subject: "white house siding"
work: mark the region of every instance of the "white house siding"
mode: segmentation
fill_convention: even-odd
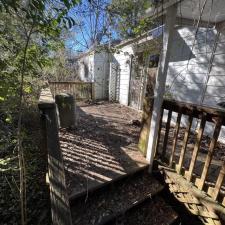
[[[120,52],[118,53],[114,53],[112,61],[118,64],[120,76],[119,89],[119,100],[120,104],[127,105],[128,105],[129,86],[130,78],[130,55],[133,54],[133,50],[131,45],[129,45],[119,49]]]
[[[170,60],[168,73],[167,78],[167,84],[168,90],[174,99],[178,100],[197,104],[201,104],[203,96],[203,91],[206,85],[209,68],[209,65],[212,54],[214,42],[216,35],[215,29],[212,29],[200,28],[197,34],[195,43],[193,48],[195,29],[191,27],[184,27],[182,28],[177,28],[175,32],[175,38],[173,44]]]
[[[171,54],[167,78],[167,90],[172,96],[176,100],[198,104],[203,104],[212,107],[218,107],[217,103],[221,101],[225,101],[225,35],[221,33],[214,56],[213,50],[215,47],[215,42],[217,31],[213,29],[200,28],[196,38],[195,46],[193,47],[195,29],[190,27],[184,27],[182,28],[177,28]],[[213,125],[208,123],[205,130],[206,135],[212,133]],[[225,129],[223,126],[220,136],[220,140],[224,142],[225,133]],[[192,124],[194,129],[197,125],[197,120]],[[212,66],[210,71],[210,62],[212,62]],[[174,121],[177,116],[174,116]],[[184,124],[185,120],[183,120]]]

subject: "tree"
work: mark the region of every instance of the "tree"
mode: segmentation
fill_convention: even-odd
[[[111,4],[108,7],[108,12],[110,16],[110,20],[113,27],[120,37],[125,38],[133,38],[137,36],[142,34],[147,31],[150,30],[153,25],[151,19],[147,18],[143,18],[142,15],[144,14],[145,10],[151,6],[151,4],[149,0],[112,0]]]
[[[17,118],[17,143],[18,157],[20,172],[20,185],[19,189],[20,197],[21,219],[21,224],[26,224],[26,170],[24,160],[22,122],[23,109],[25,105],[25,98],[26,94],[31,94],[32,88],[32,78],[40,76],[42,68],[48,63],[52,49],[52,45],[50,44],[50,40],[56,40],[59,38],[62,27],[72,27],[75,23],[73,19],[67,15],[70,8],[77,4],[77,0],[61,0],[57,1],[49,0],[39,0],[21,1],[23,0],[11,1],[1,0],[0,3],[0,44],[1,51],[0,62],[1,75],[0,84],[0,106],[5,114],[5,107],[10,116],[10,110],[16,112]]]
[[[109,35],[109,23],[107,10],[108,2],[107,0],[84,0],[70,11],[70,16],[73,17],[76,22],[76,24],[71,31],[69,39],[66,45],[74,50],[83,51],[95,46],[101,43],[107,42]]]

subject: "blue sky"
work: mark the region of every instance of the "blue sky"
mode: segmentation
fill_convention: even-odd
[[[74,52],[81,51],[85,51],[94,42],[91,40],[101,39],[101,42],[108,42],[109,32],[111,30],[112,34],[111,33],[112,38],[116,38],[116,34],[114,30],[113,33],[111,28],[110,30],[106,17],[106,13],[105,9],[107,5],[110,1],[108,0],[95,0],[96,4],[90,4],[90,1],[84,0],[82,3],[75,7],[69,12],[69,16],[73,17],[77,24],[77,25],[70,29],[70,33],[65,43],[67,48],[71,49]],[[98,11],[98,17],[94,12]],[[101,35],[106,32],[108,35]]]

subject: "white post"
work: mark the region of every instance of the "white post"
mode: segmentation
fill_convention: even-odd
[[[151,173],[153,164],[154,154],[156,148],[158,129],[159,129],[159,125],[161,110],[165,88],[169,59],[171,50],[174,27],[176,19],[177,12],[177,8],[176,4],[167,9],[166,13],[166,17],[163,35],[163,47],[160,59],[159,66],[156,79],[156,83],[154,93],[154,101],[150,130],[148,142],[147,153],[146,159],[150,161],[149,173],[150,171]]]

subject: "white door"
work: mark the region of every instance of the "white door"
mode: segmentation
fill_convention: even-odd
[[[95,63],[95,99],[107,99],[108,97],[108,77],[107,70],[106,66],[108,66],[108,64],[101,61]]]

